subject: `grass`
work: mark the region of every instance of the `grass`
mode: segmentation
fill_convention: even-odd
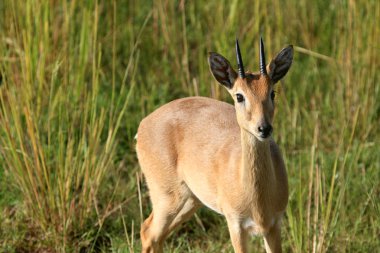
[[[283,227],[283,246],[286,252],[376,252],[380,247],[380,172],[380,104],[379,100],[380,34],[380,4],[376,1],[273,1],[252,3],[248,1],[148,1],[143,4],[139,1],[58,1],[36,0],[16,1],[6,0],[0,2],[2,17],[0,21],[0,71],[2,78],[0,95],[0,252],[140,252],[139,229],[142,220],[151,210],[146,187],[140,173],[134,150],[134,137],[140,120],[159,106],[176,98],[198,95],[231,101],[227,94],[212,78],[207,66],[207,52],[216,51],[234,61],[234,37],[239,37],[247,69],[258,70],[258,37],[263,34],[268,59],[287,44],[294,44],[296,52],[294,63],[289,73],[277,88],[274,138],[282,149],[289,175],[290,199]],[[167,240],[164,252],[232,252],[224,218],[203,207],[194,218]],[[252,251],[263,250],[262,240],[254,237],[251,241]]]

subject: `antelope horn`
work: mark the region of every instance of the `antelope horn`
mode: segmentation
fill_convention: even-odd
[[[240,78],[245,78],[245,73],[242,59],[239,46],[238,39],[236,39],[236,54],[238,67],[238,71]]]
[[[267,75],[265,59],[264,46],[262,37],[260,37],[260,73],[263,75]]]

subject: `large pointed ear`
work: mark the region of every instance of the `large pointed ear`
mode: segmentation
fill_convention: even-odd
[[[236,77],[237,79],[237,74],[233,69],[227,59],[217,53],[211,52],[208,59],[209,64],[211,72],[217,81],[224,86],[229,89],[233,87]]]
[[[276,83],[285,76],[289,69],[292,63],[294,50],[292,45],[289,45],[289,46],[282,49],[277,55],[270,63],[267,67],[267,71],[274,85]]]

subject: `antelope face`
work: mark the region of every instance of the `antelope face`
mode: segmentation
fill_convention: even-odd
[[[263,44],[261,39],[260,44],[260,73],[245,73],[238,43],[236,40],[236,50],[238,65],[238,73],[232,68],[228,60],[216,53],[210,53],[209,58],[209,63],[211,71],[217,81],[227,88],[234,100],[238,124],[243,129],[254,135],[259,141],[264,141],[272,134],[272,123],[274,112],[274,86],[288,71],[291,65],[293,57],[293,47],[289,46],[281,50],[268,66],[265,65],[264,50]]]
[[[272,123],[274,111],[274,93],[273,86],[266,76],[250,74],[252,75],[246,75],[245,79],[238,78],[229,93],[234,97],[237,119],[240,127],[254,135],[260,140],[264,140],[270,136],[272,132]]]

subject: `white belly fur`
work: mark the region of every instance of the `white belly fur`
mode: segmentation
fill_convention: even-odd
[[[247,231],[251,236],[253,236],[261,234],[261,228],[256,224],[252,218],[248,217],[243,220],[242,225],[243,229]],[[275,220],[273,217],[270,224],[270,228],[271,227],[275,224]]]

